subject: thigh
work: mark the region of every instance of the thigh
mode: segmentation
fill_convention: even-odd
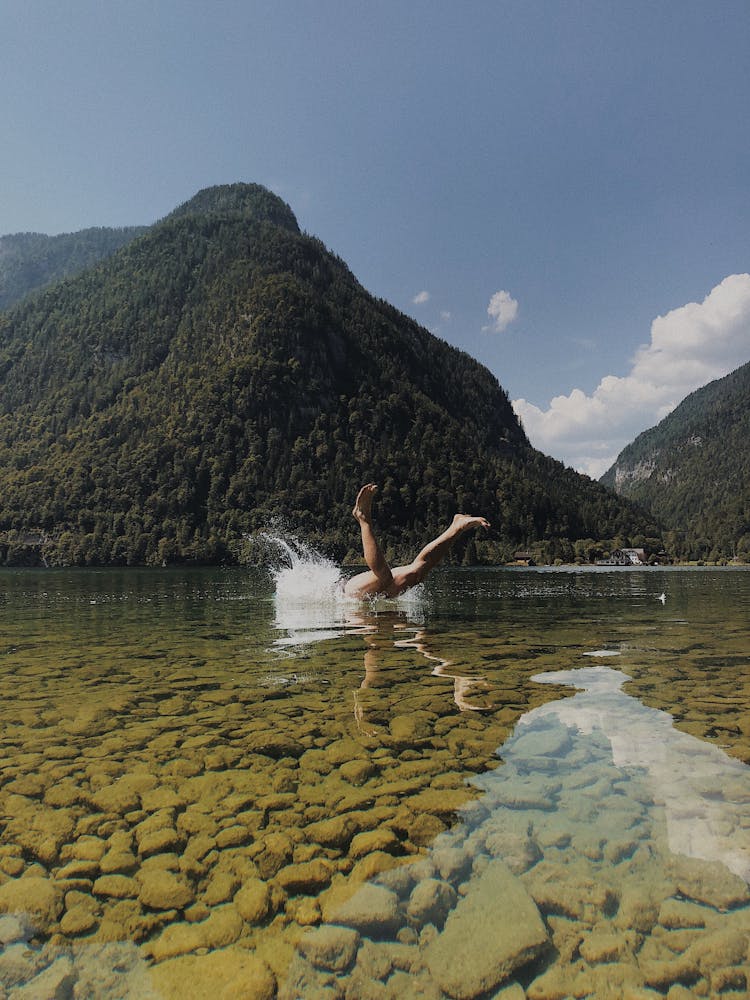
[[[353,597],[358,597],[379,592],[382,588],[377,576],[373,572],[368,570],[354,576],[347,581],[344,587],[344,592],[346,596]]]

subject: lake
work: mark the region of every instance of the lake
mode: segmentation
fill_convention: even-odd
[[[750,571],[743,569],[444,569],[399,601],[345,604],[337,595],[338,569],[310,552],[276,546],[277,577],[256,569],[2,571],[0,575],[0,996],[29,997],[435,998],[693,997],[747,996],[750,882]]]

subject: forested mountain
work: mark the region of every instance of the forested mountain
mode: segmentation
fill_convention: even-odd
[[[74,233],[51,236],[35,233],[24,233],[0,236],[0,310],[6,309],[30,293],[61,279],[77,274],[109,256],[121,247],[146,231],[147,227],[129,227],[125,228],[91,228]]]
[[[748,364],[694,392],[655,427],[641,434],[624,450],[600,481],[623,495],[638,501],[652,511],[662,522],[675,530],[667,533],[666,542],[671,551],[683,558],[719,560],[736,556],[750,562],[750,368]]]
[[[543,543],[548,556],[571,557],[573,539],[655,534],[652,519],[614,493],[531,449],[505,393],[489,371],[364,290],[342,262],[314,238],[301,234],[290,207],[256,184],[207,189],[96,267],[0,314],[0,533],[0,556],[13,563],[39,551],[51,563],[147,563],[238,558],[246,535],[282,515],[288,527],[339,559],[359,552],[358,529],[350,513],[356,490],[366,480],[380,483],[377,520],[391,557],[404,557],[443,527],[456,510],[483,513],[494,523],[490,537],[470,540],[457,554],[468,561],[505,559],[517,547]]]

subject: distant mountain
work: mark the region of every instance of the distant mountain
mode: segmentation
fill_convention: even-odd
[[[673,531],[668,543],[681,556],[702,559],[730,558],[736,554],[750,560],[750,368],[748,364],[692,393],[670,414],[655,427],[641,434],[621,452],[614,464],[601,479],[602,483],[643,505]]]
[[[146,231],[148,227],[128,227],[124,228],[90,228],[74,233],[51,236],[35,233],[22,233],[0,237],[0,310],[6,309],[29,294],[54,282],[79,273],[91,267]]]
[[[506,559],[519,547],[535,545],[549,557],[571,558],[574,539],[655,534],[653,519],[599,485],[532,449],[503,390],[489,371],[362,288],[345,265],[316,239],[303,235],[289,206],[259,185],[236,184],[206,189],[94,268],[0,314],[0,557],[11,563],[40,552],[48,561],[80,563],[152,563],[240,558],[246,536],[280,515],[289,527],[338,558],[357,558],[360,539],[350,512],[357,487],[368,480],[381,484],[376,516],[390,557],[408,558],[459,509],[487,515],[495,527],[488,539],[472,539],[456,554],[467,561]]]

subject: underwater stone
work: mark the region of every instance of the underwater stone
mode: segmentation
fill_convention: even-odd
[[[262,878],[267,879],[271,878],[293,858],[293,843],[286,834],[278,833],[268,833],[264,839],[253,846],[252,857]]]
[[[427,879],[417,884],[411,894],[407,908],[407,916],[416,924],[432,923],[439,928],[444,924],[448,912],[456,905],[457,895],[454,889],[446,882],[436,879]]]
[[[392,892],[384,887],[373,884],[365,884],[348,900],[335,911],[335,921],[339,923],[374,937],[387,937],[395,933],[403,922],[399,907],[398,897]]]
[[[401,843],[393,831],[387,828],[383,828],[375,830],[362,832],[353,837],[349,849],[349,856],[356,859],[363,857],[374,851],[381,851],[394,852],[400,849]]]
[[[299,950],[316,968],[336,972],[343,972],[351,966],[360,943],[360,934],[354,929],[329,924],[320,927],[304,935],[299,942]]]
[[[151,980],[157,997],[211,997],[217,1000],[272,1000],[276,996],[277,986],[274,974],[265,962],[245,949],[237,946],[232,946],[204,956],[185,955],[162,962],[151,972]]]
[[[211,877],[208,881],[202,894],[203,902],[209,906],[214,906],[231,900],[238,888],[240,881],[236,875],[227,872],[217,871]]]
[[[557,757],[565,755],[572,745],[570,732],[567,728],[556,727],[547,729],[534,728],[533,731],[525,732],[521,729],[521,735],[511,743],[513,758],[535,757],[546,756]]]
[[[637,939],[634,932],[621,934],[609,933],[605,931],[596,931],[585,937],[580,946],[580,954],[588,963],[593,965],[612,962],[634,952],[637,945]]]
[[[721,863],[680,856],[674,860],[674,873],[679,891],[685,896],[697,902],[707,904],[719,910],[726,910],[750,902],[750,887],[737,875],[731,872]]]
[[[256,753],[279,760],[285,757],[299,758],[304,754],[306,749],[304,745],[291,737],[273,730],[268,730],[263,732],[250,734],[246,740],[246,747],[248,751]]]
[[[63,906],[63,894],[61,889],[48,879],[40,876],[24,876],[26,877],[10,880],[0,887],[0,913],[23,914],[38,931],[48,933],[62,912]]]
[[[310,894],[317,892],[330,883],[335,869],[331,863],[323,859],[318,859],[307,862],[290,865],[279,870],[276,876],[277,883],[287,892],[292,895],[303,893]]]
[[[363,784],[370,778],[378,774],[378,768],[371,760],[365,759],[356,759],[347,761],[340,766],[339,771],[342,777],[352,785],[359,786]]]
[[[72,907],[66,911],[60,922],[60,928],[63,933],[73,936],[85,934],[92,930],[98,923],[96,914],[89,908],[85,906],[80,905]]]
[[[297,923],[302,926],[311,926],[319,924],[322,919],[321,909],[318,900],[310,897],[302,897],[289,900],[285,909],[288,916]]]
[[[309,824],[306,829],[308,839],[324,846],[342,849],[347,848],[355,834],[360,832],[360,826],[355,821],[352,816],[348,814]]]
[[[119,874],[103,875],[95,881],[92,890],[95,895],[115,898],[119,899],[134,898],[138,896],[139,890],[138,884],[134,879],[124,875]]]
[[[462,848],[437,845],[432,853],[432,862],[444,880],[459,881],[467,875],[471,868],[473,860],[471,855]]]
[[[169,826],[143,834],[139,839],[138,846],[140,855],[144,858],[163,853],[181,850],[185,843],[185,837],[179,833],[173,827]]]
[[[237,941],[242,931],[243,923],[241,916],[233,906],[229,904],[215,909],[206,920],[198,923],[189,923],[185,922],[172,924],[165,928],[160,937],[150,944],[149,948],[155,960],[160,961],[204,948],[223,949]],[[195,995],[188,991],[188,995]]]
[[[431,713],[421,712],[414,712],[408,715],[396,716],[390,720],[389,728],[391,736],[398,745],[411,745],[430,738],[434,731],[434,717]]]
[[[113,874],[132,874],[138,867],[138,861],[134,854],[129,850],[110,850],[104,855],[99,863],[99,869],[102,875]]]
[[[547,931],[536,906],[523,885],[500,860],[489,862],[481,876],[469,882],[469,891],[449,915],[443,930],[426,949],[425,957],[429,970],[443,990],[458,1000],[470,1000],[496,987],[511,975],[513,971],[539,955],[548,945]]]
[[[711,911],[700,905],[671,898],[664,900],[659,911],[658,918],[659,924],[669,929],[696,928],[701,928],[705,926],[707,920],[711,915]]]
[[[251,925],[256,925],[262,922],[268,915],[271,905],[270,891],[268,885],[260,879],[251,879],[234,895],[234,904],[244,921]]]
[[[194,901],[195,895],[192,886],[183,878],[169,871],[156,869],[146,870],[142,868],[138,875],[138,880],[140,884],[139,899],[144,905],[157,910],[183,909]]]
[[[43,998],[53,1000],[66,1000],[73,995],[73,990],[76,980],[73,963],[68,956],[60,956],[50,965],[23,986],[13,991],[14,1000],[39,1000]]]

